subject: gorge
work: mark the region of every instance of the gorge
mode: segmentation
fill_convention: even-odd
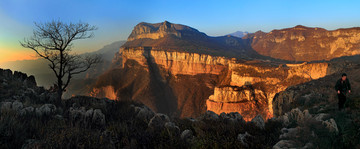
[[[143,103],[155,111],[183,117],[195,117],[208,110],[213,111],[218,114],[222,113],[239,112],[247,121],[259,114],[266,119],[273,117],[273,99],[277,93],[282,91],[291,86],[314,80],[342,71],[344,67],[350,68],[352,63],[341,58],[336,60],[329,61],[329,59],[346,55],[355,55],[358,51],[358,28],[329,31],[319,28],[310,28],[301,26],[280,30],[275,30],[269,33],[257,32],[241,38],[231,36],[211,37],[190,27],[165,21],[157,24],[141,23],[136,26],[126,42],[115,55],[110,69],[99,77],[91,91],[90,95],[96,97],[104,97],[121,100],[135,100]],[[313,44],[313,50],[323,51],[315,57],[304,59],[305,55],[291,53],[297,51],[307,52],[309,45]],[[346,41],[347,47],[335,46],[338,40]],[[318,49],[318,43],[325,44],[322,48],[326,49],[333,48],[329,51]],[[300,35],[305,38],[300,41]]]

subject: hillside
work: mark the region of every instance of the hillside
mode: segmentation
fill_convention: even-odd
[[[55,104],[56,94],[41,87],[37,87],[34,77],[20,72],[13,72],[9,70],[0,69],[0,148],[94,148],[189,148],[210,147],[217,145],[240,148],[248,147],[261,148],[268,148],[275,144],[281,128],[281,123],[276,121],[269,121],[265,123],[262,118],[257,118],[252,122],[245,122],[240,114],[236,113],[217,115],[212,112],[208,112],[196,118],[189,118],[181,119],[163,114],[154,112],[149,108],[142,104],[131,101],[115,101],[104,98],[102,99],[84,96],[78,96],[63,100],[61,104]],[[210,123],[214,125],[207,125]]]
[[[155,112],[143,104],[132,101],[115,101],[104,98],[100,99],[86,96],[77,96],[63,100],[61,104],[55,104],[56,94],[41,87],[37,87],[34,77],[23,73],[0,69],[0,148],[42,148],[59,147],[82,148],[210,148],[217,146],[227,148],[283,148],[287,147],[298,148],[358,148],[360,144],[358,130],[360,126],[359,115],[360,101],[359,86],[360,80],[358,76],[360,66],[356,65],[352,70],[346,70],[350,80],[354,87],[345,111],[337,111],[334,96],[333,85],[340,74],[336,73],[320,79],[293,86],[280,93],[274,99],[274,110],[276,114],[274,118],[265,121],[259,114],[246,123],[241,114],[235,112],[218,114],[208,111],[195,118],[179,118]],[[278,109],[283,109],[280,115]]]
[[[319,148],[360,148],[359,134],[360,124],[360,119],[359,115],[360,111],[360,76],[360,65],[356,65],[354,68],[346,69],[342,72],[346,72],[352,86],[352,93],[348,94],[347,101],[345,105],[346,110],[340,111],[338,109],[338,99],[334,87],[337,80],[341,78],[341,73],[335,73],[320,79],[297,85],[290,87],[276,95],[273,102],[274,116],[287,122],[287,125],[283,132],[283,144],[287,142],[287,146],[296,147],[310,143],[317,146]],[[321,127],[322,125],[331,130],[331,133],[324,133]],[[309,135],[309,133],[313,133],[313,135]]]
[[[343,56],[347,56],[356,55],[360,54],[360,28],[358,27],[333,30],[329,31],[325,29],[316,27],[314,28],[299,25],[295,27],[277,30],[272,30],[271,32],[267,33],[260,31],[246,36],[242,39],[251,39],[251,47],[260,54],[265,56],[269,56],[274,58],[293,61],[305,61],[324,60],[328,60],[339,57]]]

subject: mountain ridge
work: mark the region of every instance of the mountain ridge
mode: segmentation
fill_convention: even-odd
[[[228,34],[225,35],[230,35],[236,37],[241,38],[249,34],[250,33],[246,31],[242,32],[244,31],[238,31]]]
[[[327,30],[322,28],[316,27],[309,27],[298,25],[297,26],[289,28],[272,30],[272,31],[268,33],[260,31],[248,35],[242,38],[245,39],[252,39],[251,47],[260,54],[265,56],[269,56],[274,58],[292,61],[305,61],[328,60],[339,57],[346,56],[356,55],[360,54],[360,27],[346,28],[342,28],[334,30]]]

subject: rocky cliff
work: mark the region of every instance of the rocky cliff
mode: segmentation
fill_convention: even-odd
[[[157,24],[139,23],[134,29],[127,42],[120,49],[113,60],[112,69],[100,76],[90,95],[97,97],[107,97],[112,99],[140,101],[157,112],[170,113],[183,117],[197,116],[207,110],[211,110],[218,114],[239,111],[247,121],[260,114],[267,119],[273,117],[273,106],[272,102],[275,94],[286,89],[287,87],[320,78],[341,71],[343,67],[348,67],[347,63],[338,61],[334,62],[330,61],[316,62],[294,63],[269,59],[259,56],[251,50],[250,44],[256,44],[250,41],[250,35],[244,39],[233,37],[211,37],[187,26],[165,22]],[[237,55],[244,53],[244,55],[231,57],[229,53]],[[254,41],[259,37],[253,36]]]
[[[267,33],[259,31],[246,37],[252,39],[252,48],[260,54],[268,56],[275,58],[294,61],[304,61],[325,60],[329,60],[337,57],[346,56],[356,55],[360,54],[360,29],[359,27],[343,29],[340,29],[329,31],[322,28],[313,28],[299,25],[292,28],[288,28],[279,30],[272,30],[271,32]]]
[[[131,34],[129,35],[128,40],[123,46],[124,47],[136,48],[137,47],[151,47],[154,49],[178,51],[183,52],[187,52],[217,56],[224,56],[242,58],[266,58],[260,55],[252,49],[250,43],[250,39],[243,39],[231,36],[210,37],[203,33],[195,29],[185,25],[180,24],[176,24],[165,21],[166,22],[152,24],[150,23],[140,23],[135,26]]]
[[[230,60],[224,57],[219,57],[195,53],[191,53],[174,51],[168,51],[153,49],[146,47],[132,48],[122,47],[113,62],[115,68],[104,74],[97,82],[97,87],[93,90],[92,95],[98,97],[105,96],[112,99],[126,99],[141,101],[153,109],[157,111],[169,113],[177,113],[183,116],[193,116],[197,115],[206,109],[204,101],[211,93],[219,76],[228,66]],[[115,98],[107,95],[117,95]]]
[[[223,112],[228,113],[232,111],[236,111],[242,114],[245,120],[249,120],[258,114],[260,114],[265,118],[271,118],[273,115],[273,99],[276,93],[284,90],[290,86],[321,78],[331,74],[335,72],[339,72],[343,67],[335,63],[326,62],[318,63],[287,64],[276,64],[263,62],[260,64],[256,64],[252,63],[248,64],[242,63],[230,63],[228,72],[230,74],[228,84],[215,87],[214,92],[206,102],[207,106],[207,109],[219,114]]]
[[[219,114],[223,112],[227,113],[236,111],[241,113],[247,121],[259,114],[266,118],[272,118],[272,100],[276,93],[284,90],[289,86],[305,82],[313,79],[317,79],[338,71],[338,66],[329,62],[313,63],[291,64],[275,63],[264,61],[237,61],[236,59],[193,53],[152,49],[149,47],[132,48],[122,47],[113,62],[115,68],[102,76],[99,80],[91,95],[97,97],[107,97],[111,99],[126,99],[140,101],[144,103],[156,111],[165,112],[176,113],[183,117],[192,116],[196,116],[206,110],[210,110]]]
[[[169,35],[173,35],[180,38],[185,37],[196,38],[193,36],[201,37],[205,37],[206,35],[193,28],[183,25],[177,24],[173,24],[167,21],[163,21],[165,22],[153,24],[142,22],[135,26],[134,29],[128,38],[128,41],[132,41],[138,39],[145,39],[143,38],[152,39],[159,39]]]

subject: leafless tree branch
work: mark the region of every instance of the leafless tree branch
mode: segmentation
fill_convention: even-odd
[[[50,62],[49,65],[50,69],[52,69],[58,81],[57,81],[59,100],[61,101],[62,94],[65,90],[69,84],[73,75],[75,75],[86,71],[94,65],[102,61],[100,55],[95,55],[87,56],[83,57],[75,54],[71,54],[72,47],[72,42],[76,40],[83,39],[91,38],[94,36],[93,31],[97,29],[97,27],[89,25],[88,23],[69,23],[67,24],[60,21],[50,21],[52,22],[40,23],[35,23],[35,28],[31,37],[24,40],[20,42],[21,46],[28,48],[36,52],[38,56],[45,59]]]

